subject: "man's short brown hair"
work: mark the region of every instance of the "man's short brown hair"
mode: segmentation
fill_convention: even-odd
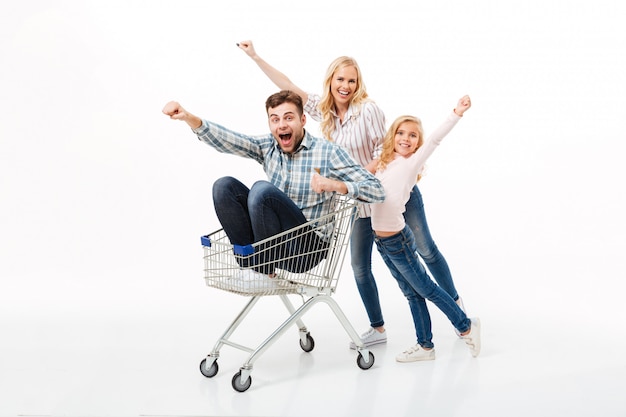
[[[284,103],[291,103],[296,105],[298,112],[300,116],[304,114],[302,98],[299,95],[292,91],[288,90],[283,90],[279,92],[272,95],[267,99],[265,104],[266,108],[266,112],[268,112],[270,108],[274,108]]]

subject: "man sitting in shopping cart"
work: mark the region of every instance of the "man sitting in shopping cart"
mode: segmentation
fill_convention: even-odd
[[[361,166],[343,149],[332,142],[311,136],[304,128],[306,121],[302,100],[299,95],[290,91],[281,91],[270,96],[266,101],[266,110],[271,134],[259,136],[250,136],[232,131],[215,123],[200,118],[188,112],[178,102],[170,101],[162,110],[172,119],[185,121],[200,140],[219,151],[253,159],[262,165],[270,181],[256,181],[250,189],[233,177],[224,177],[217,180],[213,187],[213,197],[216,213],[224,231],[232,244],[244,246],[270,238],[331,212],[333,195],[337,193],[349,196],[360,202],[375,203],[384,201],[384,191],[379,181],[369,172]],[[299,273],[311,268],[324,259],[328,236],[316,236],[313,242],[306,243],[309,248],[322,248],[322,250],[303,250],[293,245],[286,249],[297,253],[281,253],[281,257],[298,258],[298,263],[279,267]],[[240,266],[254,268],[261,279],[273,276],[275,264],[264,259],[252,258],[252,264]]]

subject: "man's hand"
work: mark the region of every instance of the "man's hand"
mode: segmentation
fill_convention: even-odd
[[[168,115],[171,119],[185,121],[192,129],[196,129],[202,125],[202,120],[198,117],[192,114],[187,112],[178,102],[174,101],[169,101],[165,106],[162,111],[166,115]]]
[[[337,192],[341,194],[346,194],[348,191],[347,186],[341,181],[330,179],[322,176],[318,173],[318,169],[316,168],[311,180],[311,187],[313,191],[317,193],[330,192]]]
[[[185,111],[183,107],[179,103],[175,101],[169,101],[165,106],[162,111],[164,114],[168,115],[172,119],[183,120]]]

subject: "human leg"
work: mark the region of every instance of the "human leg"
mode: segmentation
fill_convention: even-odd
[[[414,323],[417,339],[417,344],[413,345],[396,356],[396,361],[404,363],[410,362],[431,360],[435,360],[435,350],[432,341],[432,337],[430,316],[424,299],[411,287],[395,265],[393,259],[394,255],[386,252],[385,244],[377,241],[377,245],[385,262],[396,279],[401,290],[408,300]]]
[[[294,272],[303,272],[312,268],[325,258],[328,244],[324,241],[308,227],[300,228],[293,232],[274,239],[272,237],[303,225],[307,222],[299,207],[283,192],[268,181],[258,181],[251,187],[248,198],[248,206],[255,242],[267,241],[256,248],[258,252],[257,264],[268,264],[262,268],[264,273],[272,273],[274,266]],[[274,261],[279,261],[275,265]]]
[[[252,186],[248,197],[247,206],[250,214],[251,224],[253,230],[254,238],[253,242],[257,242],[276,235],[280,233],[303,224],[307,221],[302,212],[292,200],[282,191],[268,181],[257,181]]]
[[[252,227],[248,210],[248,195],[250,190],[242,183],[238,180],[232,177],[223,177],[215,181],[212,192],[215,211],[222,228],[232,244],[241,245],[246,245],[254,242],[254,232]]]
[[[461,333],[465,332],[470,329],[470,320],[448,293],[443,290],[429,278],[417,255],[413,235],[409,227],[405,226],[403,230],[397,234],[390,237],[382,238],[376,238],[376,242],[379,248],[382,247],[385,253],[381,252],[393,265],[395,269],[390,268],[392,274],[398,274],[402,276],[405,282],[413,288],[417,294],[433,303],[445,314],[456,329]]]
[[[452,275],[448,264],[442,253],[440,252],[431,235],[427,222],[422,196],[417,186],[414,186],[410,194],[410,198],[406,205],[404,214],[405,220],[412,231],[414,235],[417,252],[426,264],[432,276],[439,286],[446,292],[456,301],[460,298],[459,297],[453,281]]]
[[[231,243],[239,245],[246,245],[263,240],[272,236],[305,223],[306,219],[301,211],[287,195],[267,181],[258,181],[249,189],[237,179],[230,177],[222,177],[215,182],[213,188],[213,199],[217,216],[223,228]]]
[[[367,218],[358,218],[354,220],[350,242],[351,258],[351,264],[358,291],[369,318],[370,324],[372,328],[383,327],[384,323],[377,285],[372,272],[372,251],[374,239],[374,235],[371,225],[371,220],[368,216]]]
[[[353,224],[350,243],[351,257],[351,265],[359,293],[369,318],[371,327],[360,336],[362,341],[366,347],[372,346],[377,344],[386,343],[387,339],[377,286],[372,270],[371,260],[374,237],[373,231],[371,227],[371,219],[367,217],[365,218],[356,218]],[[350,349],[356,349],[355,343],[350,341]]]
[[[431,322],[430,315],[425,300],[409,283],[403,271],[407,258],[402,248],[397,245],[402,243],[397,234],[387,238],[375,238],[376,245],[381,255],[391,274],[397,282],[399,287],[403,294],[407,299],[412,316],[418,344],[426,348],[433,348]],[[425,271],[422,266],[422,272],[417,272],[425,274]]]

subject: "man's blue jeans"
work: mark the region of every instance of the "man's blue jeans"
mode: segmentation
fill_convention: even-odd
[[[461,333],[470,329],[471,321],[456,303],[453,298],[434,282],[429,277],[419,259],[413,234],[409,227],[405,226],[401,232],[389,237],[375,237],[375,243],[385,263],[408,301],[413,319],[418,343],[423,347],[428,348],[433,347],[430,315],[426,303],[426,299],[434,303],[448,318],[454,327]]]
[[[222,177],[213,184],[213,197],[216,213],[224,231],[233,245],[247,246],[304,224],[307,220],[294,202],[283,192],[268,181],[258,181],[249,189],[238,180],[232,177]],[[245,259],[242,267],[252,267],[259,272],[272,275],[275,267],[299,273],[311,269],[325,258],[328,244],[314,233],[307,233],[311,228],[305,228],[302,232],[303,237],[272,239],[262,247],[255,247],[255,255]]]
[[[374,243],[374,236],[370,218],[357,218],[354,223],[351,239],[351,265],[357,286],[372,327],[380,327],[384,325],[384,321],[376,282],[372,272],[372,251]],[[418,253],[427,265],[428,269],[435,280],[454,300],[458,299],[458,294],[453,282],[452,276],[446,260],[436,245],[430,233],[426,218],[422,197],[418,187],[414,186],[411,192],[409,200],[406,205],[406,210],[404,214],[405,220],[413,232]]]

